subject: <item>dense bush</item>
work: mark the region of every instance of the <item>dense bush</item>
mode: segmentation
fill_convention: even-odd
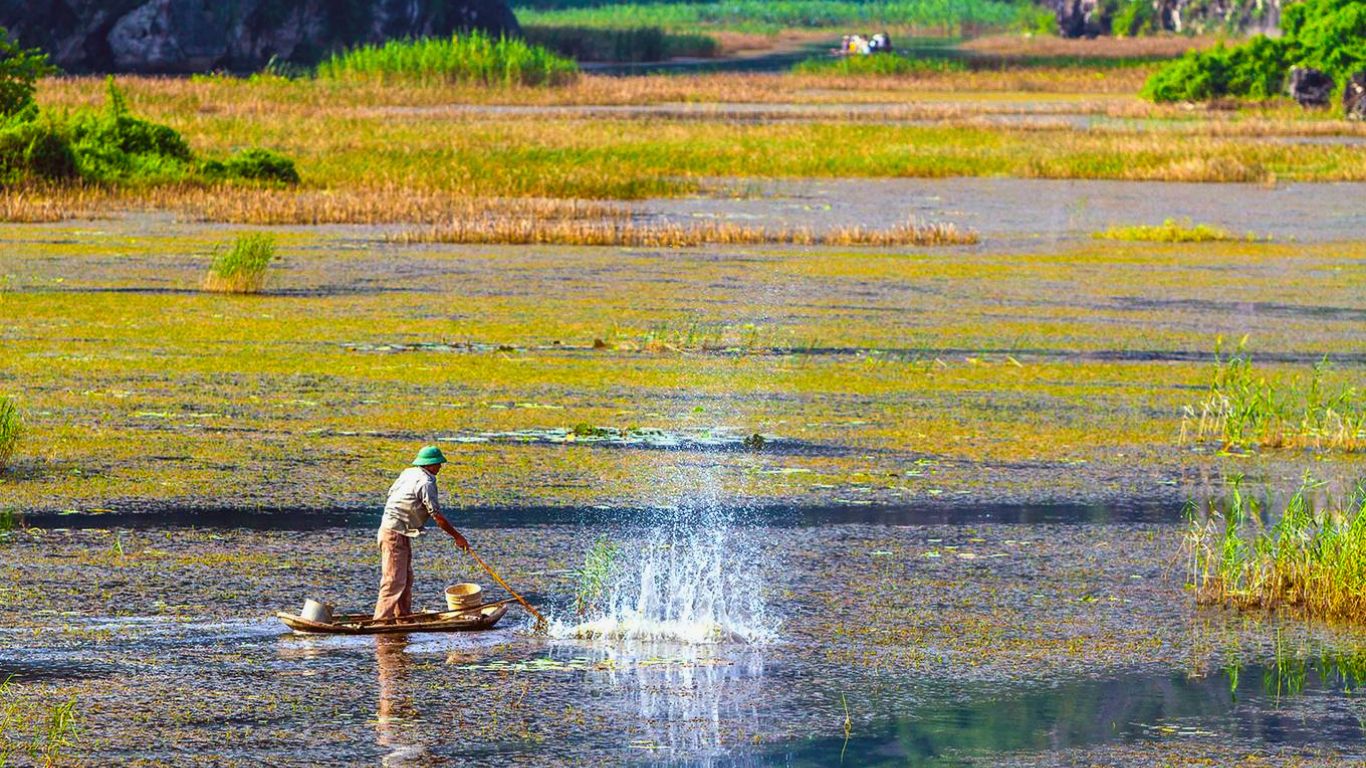
[[[276,152],[259,148],[251,148],[239,152],[223,161],[210,160],[204,163],[202,169],[205,176],[209,178],[230,178],[291,184],[295,184],[301,181],[292,160]]]
[[[351,82],[412,83],[428,85],[453,84],[475,84],[489,86],[515,86],[559,85],[573,81],[579,72],[575,62],[518,39],[492,38],[482,33],[474,32],[449,38],[428,38],[387,42],[382,45],[367,45],[334,55],[320,63],[316,69],[320,79]]]
[[[0,187],[33,182],[60,182],[80,180],[103,183],[150,183],[192,181],[198,178],[210,181],[235,180],[298,183],[299,177],[291,159],[265,149],[247,149],[223,161],[197,162],[186,140],[173,128],[133,116],[111,77],[108,86],[108,104],[103,112],[81,112],[63,119],[40,113],[32,101],[32,89],[27,91],[28,104],[0,119]],[[21,87],[12,93],[25,93]]]
[[[1242,45],[1230,48],[1222,45],[1204,52],[1192,51],[1155,73],[1144,86],[1143,95],[1155,101],[1198,101],[1223,96],[1266,98],[1282,92],[1289,70],[1296,65],[1321,69],[1341,84],[1353,73],[1366,68],[1366,0],[1305,0],[1287,7],[1283,14],[1283,36],[1275,39],[1259,36]]]

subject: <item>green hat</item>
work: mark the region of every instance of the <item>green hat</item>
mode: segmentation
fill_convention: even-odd
[[[426,446],[421,449],[412,463],[413,466],[426,466],[443,464],[447,461],[440,449],[435,446]]]

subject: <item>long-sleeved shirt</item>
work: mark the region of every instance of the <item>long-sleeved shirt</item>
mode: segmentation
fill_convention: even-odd
[[[409,467],[402,471],[391,487],[385,507],[380,528],[394,530],[406,536],[417,537],[430,516],[440,514],[436,478],[421,467]]]

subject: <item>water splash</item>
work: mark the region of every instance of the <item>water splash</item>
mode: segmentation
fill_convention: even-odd
[[[692,644],[727,642],[764,643],[776,638],[779,621],[767,611],[764,596],[764,559],[757,532],[734,526],[733,513],[711,498],[705,504],[684,508],[660,508],[645,531],[620,542],[620,551],[600,597],[579,620],[552,622],[552,637],[634,641],[671,641]]]

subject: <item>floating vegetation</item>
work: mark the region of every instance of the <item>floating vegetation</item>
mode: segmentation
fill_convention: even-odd
[[[1366,448],[1366,394],[1346,382],[1334,384],[1330,379],[1331,365],[1326,359],[1315,365],[1308,381],[1272,382],[1254,370],[1251,354],[1246,352],[1246,336],[1229,356],[1222,355],[1222,338],[1216,344],[1214,370],[1208,396],[1201,404],[1184,408],[1180,442],[1217,440],[1224,449],[1275,448],[1309,448],[1354,452]]]
[[[480,432],[470,435],[439,436],[438,441],[458,443],[506,443],[581,444],[615,447],[631,447],[661,449],[711,449],[742,448],[753,449],[756,436],[766,445],[783,440],[773,435],[737,435],[725,428],[700,428],[693,430],[670,430],[642,427],[619,428],[594,426],[586,423],[580,423],[568,428],[530,429]]]
[[[1232,477],[1226,495],[1208,502],[1203,512],[1192,504],[1186,542],[1189,555],[1189,579],[1200,605],[1229,605],[1244,609],[1294,609],[1311,618],[1356,623],[1366,622],[1366,484],[1358,484],[1354,493],[1343,499],[1328,498],[1321,507],[1315,503],[1323,485],[1308,476],[1280,510],[1269,500],[1256,498],[1244,492],[1241,476]]]
[[[339,346],[352,351],[387,353],[416,352],[462,353],[477,354],[496,352],[513,352],[522,351],[517,347],[504,344],[492,344],[473,342],[459,342],[361,343],[343,343]]]
[[[11,398],[4,396],[0,396],[0,473],[6,470],[25,431],[24,420],[16,402]]]
[[[204,281],[204,289],[213,292],[245,294],[260,292],[264,286],[268,267],[275,256],[274,237],[263,233],[238,236],[231,249],[219,252],[215,257],[209,272]]]
[[[320,79],[347,82],[364,82],[426,84],[475,84],[485,86],[556,86],[573,82],[578,77],[578,67],[572,60],[555,55],[543,47],[529,44],[519,39],[495,38],[477,31],[448,38],[426,38],[415,40],[392,40],[381,45],[365,45],[332,56],[318,64],[317,73]]]
[[[806,228],[775,228],[755,227],[719,222],[681,224],[661,221],[639,222],[621,216],[604,220],[520,218],[490,218],[458,219],[423,229],[410,230],[395,236],[394,241],[404,243],[501,244],[541,244],[597,246],[682,248],[709,245],[744,245],[775,244],[839,246],[936,246],[977,244],[980,239],[976,231],[965,231],[950,223],[919,224],[913,220],[890,228],[878,229],[855,226],[816,232]]]
[[[1252,242],[1257,239],[1255,235],[1249,234],[1241,239],[1220,228],[1202,224],[1195,225],[1189,220],[1179,221],[1168,218],[1161,225],[1153,226],[1143,225],[1115,227],[1095,233],[1091,236],[1096,239],[1130,241],[1176,243],[1229,241],[1242,240]]]

